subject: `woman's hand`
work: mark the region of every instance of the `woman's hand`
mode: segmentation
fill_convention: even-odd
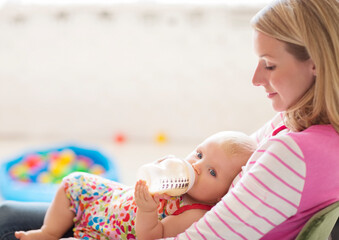
[[[148,212],[156,211],[157,208],[159,204],[159,195],[157,194],[156,193],[153,197],[148,190],[148,188],[145,181],[143,180],[138,180],[135,186],[135,194],[134,192],[135,197],[135,201],[137,206],[141,211]]]

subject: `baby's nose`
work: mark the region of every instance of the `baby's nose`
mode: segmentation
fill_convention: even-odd
[[[201,172],[199,167],[198,164],[194,163],[196,164],[192,164],[192,166],[195,171],[199,176]]]

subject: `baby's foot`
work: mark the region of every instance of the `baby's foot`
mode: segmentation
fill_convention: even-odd
[[[15,232],[15,236],[17,239],[24,240],[58,240],[58,238],[49,234],[48,234],[44,232],[40,229],[38,230],[33,230],[25,232],[23,231]]]

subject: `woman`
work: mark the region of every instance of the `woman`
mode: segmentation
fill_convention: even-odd
[[[294,239],[303,226],[312,215],[321,209],[339,200],[339,113],[339,2],[335,0],[280,0],[272,3],[257,14],[252,21],[255,30],[254,39],[255,50],[260,60],[252,80],[254,85],[264,87],[274,109],[279,112],[275,118],[253,135],[257,140],[258,148],[233,183],[233,187],[214,208],[200,220],[178,236],[178,239]]]
[[[254,28],[254,47],[259,59],[252,81],[254,85],[264,87],[274,109],[280,113],[268,124],[254,134],[259,147],[249,160],[240,177],[234,181],[234,187],[220,202],[199,221],[180,235],[177,239],[295,239],[301,229],[310,217],[323,208],[339,200],[339,54],[339,0],[280,0],[272,3],[257,14],[251,21]]]

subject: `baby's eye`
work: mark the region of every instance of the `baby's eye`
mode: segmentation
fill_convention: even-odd
[[[212,169],[209,169],[210,174],[215,177],[216,177],[216,171]]]
[[[201,152],[197,152],[196,155],[199,159],[202,159],[202,155],[203,156]]]

